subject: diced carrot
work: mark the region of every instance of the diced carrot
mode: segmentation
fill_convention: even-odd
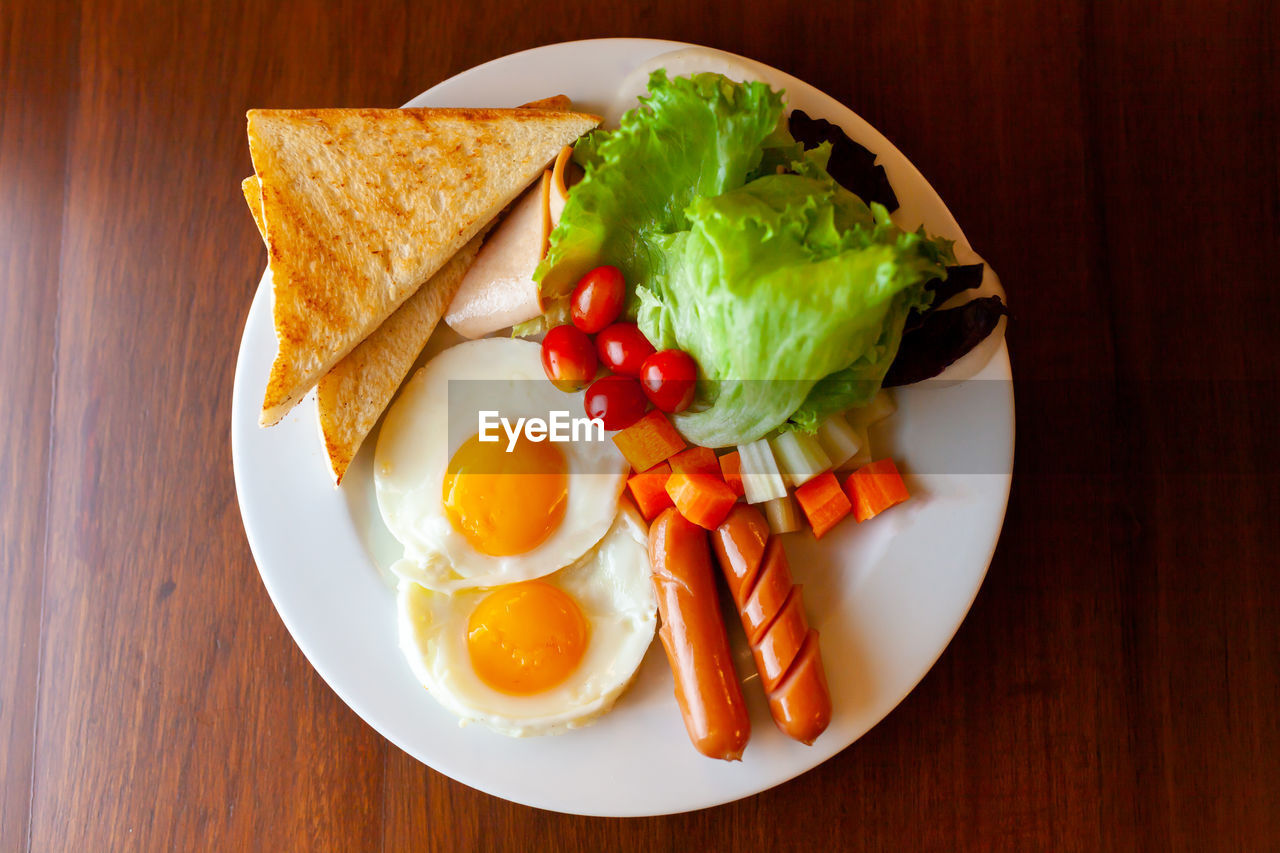
[[[632,475],[627,483],[637,507],[646,521],[652,521],[659,513],[674,505],[666,490],[666,483],[671,474],[671,468],[666,462],[662,462],[647,471]]]
[[[808,519],[816,538],[821,538],[851,511],[852,507],[849,499],[841,488],[837,479],[832,471],[827,471],[804,483],[795,490],[795,497]]]
[[[668,460],[673,473],[702,473],[720,476],[721,470],[713,450],[698,446],[693,446],[674,455]]]
[[[723,478],[728,486],[741,498],[745,498],[745,490],[741,473],[741,457],[739,451],[735,450],[719,457],[719,464]]]
[[[860,523],[871,518],[888,508],[909,499],[909,493],[893,461],[887,458],[866,465],[852,473],[846,480],[845,487],[853,506],[855,516]]]
[[[686,447],[685,442],[661,411],[654,409],[630,426],[614,435],[612,440],[637,472],[644,472]]]
[[[718,475],[673,473],[667,481],[666,489],[678,511],[688,520],[706,529],[714,529],[724,520],[737,500],[736,496]]]

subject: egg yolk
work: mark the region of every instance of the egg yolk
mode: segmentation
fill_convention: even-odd
[[[577,603],[565,592],[543,581],[534,580],[515,583],[498,588],[479,603],[469,618],[467,644],[473,668],[482,681],[497,691],[513,695],[528,695],[544,691],[564,681],[580,663],[588,642],[589,626]]]
[[[509,453],[505,441],[481,442],[477,434],[462,444],[450,460],[443,482],[443,505],[449,521],[478,551],[491,556],[506,556],[527,552],[544,542],[563,520],[566,510],[568,487],[567,463],[561,449],[548,442],[532,442],[521,436]]]

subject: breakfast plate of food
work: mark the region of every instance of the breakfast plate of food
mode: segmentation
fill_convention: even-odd
[[[676,42],[613,38],[553,45],[501,58],[442,82],[399,109],[250,110],[247,129],[254,170],[240,188],[266,247],[267,267],[249,310],[236,371],[232,415],[234,476],[247,535],[265,586],[290,633],[321,676],[358,715],[412,757],[465,784],[512,801],[568,813],[630,817],[686,811],[731,801],[782,783],[847,748],[893,709],[935,663],[964,618],[986,573],[1002,526],[1012,473],[1013,403],[1004,290],[929,184],[894,146],[846,107],[790,75],[740,56]]]

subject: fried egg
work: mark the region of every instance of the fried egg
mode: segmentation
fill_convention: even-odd
[[[413,576],[420,585],[442,591],[536,579],[571,564],[597,543],[613,523],[629,464],[603,431],[580,430],[577,441],[539,440],[533,432],[507,432],[520,418],[548,420],[553,412],[583,419],[583,393],[564,393],[545,379],[538,343],[521,340],[490,338],[458,344],[432,359],[411,379],[384,419],[375,454],[375,486],[379,509],[388,528],[406,549],[398,573]],[[482,429],[481,414],[488,412],[488,425]]]
[[[415,676],[445,708],[457,715],[463,725],[476,721],[510,737],[553,734],[590,724],[610,709],[631,681],[652,640],[656,625],[656,602],[651,583],[644,523],[627,500],[607,533],[597,545],[570,566],[538,579],[444,593],[421,586],[412,572],[399,581],[397,600],[400,645]]]

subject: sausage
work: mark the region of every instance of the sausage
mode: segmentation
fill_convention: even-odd
[[[749,643],[754,645],[758,643],[775,614],[781,611],[794,586],[780,539],[774,538],[769,543],[762,560],[763,569],[759,574],[760,580],[749,593],[744,601],[735,601],[738,605]]]
[[[744,627],[776,726],[786,735],[810,745],[829,725],[832,707],[818,642],[818,632],[809,628],[802,604],[801,587],[794,585],[781,539],[770,536],[769,526],[759,511],[750,505],[737,504],[712,536],[712,543]]]
[[[675,692],[690,739],[697,750],[708,757],[739,761],[750,735],[750,723],[738,678],[733,666],[726,631],[721,617],[706,532],[673,509],[667,509],[651,525],[649,542],[652,577],[662,623],[659,633],[675,678]]]
[[[794,739],[810,745],[829,726],[832,710],[830,695],[818,645],[818,632],[811,629],[791,668],[780,685],[768,694],[770,712],[779,728]]]
[[[752,648],[762,684],[767,694],[777,688],[796,658],[809,632],[800,595],[801,587],[794,586],[785,603],[759,640]]]

